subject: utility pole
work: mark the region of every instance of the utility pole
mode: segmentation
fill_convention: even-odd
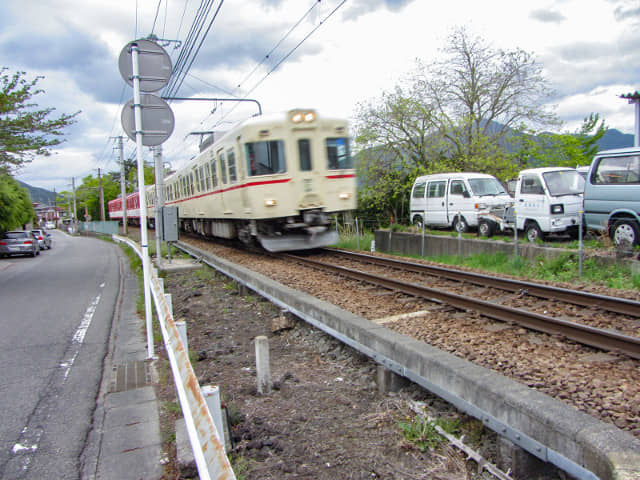
[[[104,198],[102,185],[101,176],[101,170],[102,169],[98,168],[99,188],[100,211],[100,213],[101,222],[105,222],[104,203]]]
[[[159,263],[162,256],[161,253],[161,240],[163,229],[162,207],[164,206],[164,172],[162,156],[162,144],[152,147],[155,166],[155,192],[156,196],[155,221],[156,256],[156,261]]]
[[[77,232],[77,211],[76,207],[75,186],[75,177],[72,177],[72,185],[73,207],[73,233],[76,234]]]
[[[127,235],[127,222],[128,224],[127,216],[126,193],[125,172],[125,168],[123,152],[123,137],[118,135],[117,140],[118,138],[117,148],[119,152],[120,170],[120,176],[122,207],[123,235]]]

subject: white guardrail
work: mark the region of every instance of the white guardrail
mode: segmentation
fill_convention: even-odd
[[[187,350],[183,342],[169,305],[165,297],[163,289],[157,275],[151,268],[150,288],[158,317],[165,346],[170,363],[189,438],[199,474],[200,480],[235,480],[236,478],[225,451],[224,442],[221,442],[216,426],[189,359]],[[114,241],[127,243],[141,259],[142,253],[137,243],[124,237],[113,235]]]

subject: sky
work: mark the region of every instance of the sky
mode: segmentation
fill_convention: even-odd
[[[634,134],[634,107],[619,96],[640,90],[640,4],[637,0],[546,0],[532,2],[507,0],[450,0],[443,2],[416,0],[33,0],[0,0],[0,67],[7,67],[6,74],[24,70],[27,79],[43,76],[38,85],[44,92],[32,98],[42,108],[55,107],[52,116],[80,111],[75,124],[65,130],[64,142],[53,148],[51,156],[38,157],[15,173],[15,177],[33,186],[59,191],[70,190],[73,177],[78,185],[84,176],[119,170],[115,136],[125,136],[124,156],[135,156],[135,143],[127,138],[119,120],[123,106],[134,94],[119,73],[118,58],[128,42],[154,34],[159,38],[174,65],[191,64],[173,97],[246,98],[258,101],[263,113],[285,111],[296,107],[315,108],[322,113],[353,119],[359,105],[381,98],[415,70],[417,61],[428,64],[439,59],[453,29],[463,27],[472,35],[482,38],[491,48],[509,51],[521,49],[533,54],[554,94],[548,103],[563,123],[561,131],[576,131],[589,113],[597,112],[609,127]],[[199,136],[190,132],[229,130],[231,125],[257,113],[258,104],[251,102],[170,101],[176,128],[163,145],[164,162],[177,169],[198,153]],[[144,160],[153,159],[149,148],[144,147]],[[199,36],[193,26],[202,25]]]

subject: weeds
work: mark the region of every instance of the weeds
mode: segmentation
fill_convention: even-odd
[[[427,449],[432,450],[436,448],[443,439],[443,437],[435,429],[436,424],[421,416],[416,416],[412,422],[399,422],[398,425],[401,430],[403,435],[406,440],[414,444],[421,452],[425,452]]]

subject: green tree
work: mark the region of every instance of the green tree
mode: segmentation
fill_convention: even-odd
[[[559,122],[546,104],[551,92],[533,55],[522,50],[504,51],[491,48],[482,38],[470,36],[463,27],[454,30],[437,60],[427,65],[418,62],[415,71],[407,76],[392,92],[383,93],[381,99],[359,105],[354,124],[357,151],[361,160],[359,175],[364,178],[359,195],[366,210],[374,205],[377,212],[398,211],[398,199],[406,200],[412,179],[419,174],[453,171],[481,171],[505,179],[517,173],[510,142],[522,132],[533,132],[542,127],[557,126]],[[402,171],[384,172],[385,167]]]
[[[597,113],[591,113],[576,132],[555,134],[551,133],[543,133],[536,136],[530,135],[524,135],[518,139],[519,149],[515,155],[516,159],[514,163],[519,169],[542,166],[562,166],[575,167],[579,165],[589,165],[598,150],[598,142],[609,129]]]
[[[495,146],[504,147],[507,136],[526,126],[535,129],[558,125],[558,120],[546,105],[552,93],[542,73],[542,66],[536,62],[533,54],[517,49],[510,51],[496,50],[479,37],[473,37],[463,28],[456,28],[449,37],[446,47],[442,51],[443,55],[429,65],[423,66],[419,63],[415,78],[415,89],[426,103],[438,113],[433,116],[437,123],[439,135],[446,140],[446,157],[458,162],[456,167],[466,169],[483,158],[485,165],[496,165],[496,160],[503,163],[509,159]]]
[[[32,101],[33,97],[45,91],[37,88],[38,81],[44,77],[39,76],[29,82],[24,77],[26,72],[18,72],[11,75],[7,74],[8,69],[4,66],[0,71],[0,169],[6,172],[13,168],[31,160],[36,155],[50,155],[50,148],[61,143],[62,130],[73,123],[80,111],[70,115],[64,114],[56,118],[51,118],[54,108],[37,109],[37,104]]]
[[[31,222],[34,216],[34,212],[30,196],[27,190],[23,188],[8,174],[0,174],[0,231],[6,231],[18,228],[25,224]]]

